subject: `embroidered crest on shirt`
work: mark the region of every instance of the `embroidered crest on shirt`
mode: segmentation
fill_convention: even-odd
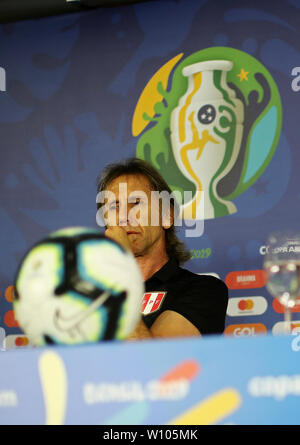
[[[163,292],[157,291],[159,292],[148,292],[144,293],[143,299],[142,302],[142,306],[141,311],[143,315],[148,315],[146,314],[152,313],[158,310],[160,307],[165,296],[167,292]]]

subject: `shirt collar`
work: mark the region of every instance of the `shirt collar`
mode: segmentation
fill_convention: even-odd
[[[156,279],[162,282],[165,282],[169,280],[171,276],[177,272],[179,265],[178,267],[177,261],[173,258],[171,258],[166,264],[148,279],[147,282],[151,280]]]

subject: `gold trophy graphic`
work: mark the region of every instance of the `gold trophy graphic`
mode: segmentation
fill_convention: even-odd
[[[216,218],[216,209],[222,207],[222,214],[231,214],[236,212],[236,207],[232,202],[221,197],[216,189],[220,180],[228,174],[236,162],[240,148],[243,133],[244,111],[244,106],[241,100],[236,97],[235,91],[228,86],[226,75],[233,67],[233,62],[226,60],[210,60],[183,67],[182,73],[188,80],[187,92],[179,99],[178,106],[172,111],[170,124],[172,148],[176,162],[183,175],[195,184],[197,190],[188,202],[184,202],[181,208],[183,219],[202,220]]]

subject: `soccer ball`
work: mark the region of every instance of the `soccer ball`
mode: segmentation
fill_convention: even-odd
[[[98,342],[103,340],[124,339],[134,330],[141,316],[141,303],[144,291],[144,286],[141,273],[133,255],[118,244],[95,230],[82,227],[71,227],[52,232],[49,236],[33,246],[22,261],[16,275],[14,308],[15,318],[33,345],[40,346],[51,344],[80,344],[88,342]]]

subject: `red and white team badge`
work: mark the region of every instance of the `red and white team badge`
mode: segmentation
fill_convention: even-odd
[[[163,292],[157,291],[159,292],[150,292],[144,293],[143,299],[142,302],[142,306],[141,311],[143,315],[146,315],[153,312],[158,310],[159,309],[164,298],[167,292]]]

